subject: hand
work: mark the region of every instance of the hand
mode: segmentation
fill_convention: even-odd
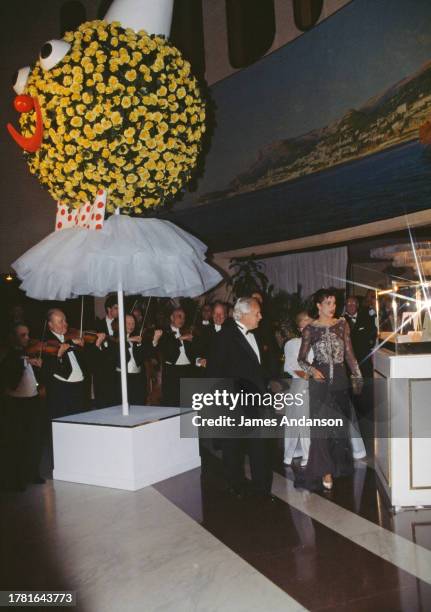
[[[100,348],[106,338],[106,334],[104,333],[97,333],[97,338],[95,344],[97,348]]]
[[[61,343],[57,355],[58,358],[62,358],[63,355],[69,350],[70,346],[68,343]]]
[[[312,372],[311,373],[312,377],[316,380],[325,380],[325,377],[321,371],[315,368],[312,368]]]
[[[76,346],[84,347],[85,342],[83,338],[73,338],[72,340],[73,344],[78,345]]]
[[[269,384],[270,391],[273,393],[279,393],[283,391],[283,387],[281,383],[279,381],[275,380],[271,380]]]
[[[40,368],[42,367],[42,359],[38,357],[39,358],[29,358],[28,361],[31,365],[35,367]]]
[[[153,343],[156,344],[157,344],[159,340],[163,334],[163,330],[161,329],[156,329],[154,333],[153,339]]]
[[[355,377],[351,377],[352,386],[352,390],[354,395],[361,395],[363,387],[363,378]]]
[[[207,360],[204,358],[200,358],[198,359],[197,360],[197,366],[205,368],[207,364]]]
[[[190,333],[186,333],[188,334],[181,335],[179,339],[183,341],[192,341],[193,337],[194,336]]]
[[[132,336],[134,337],[129,337],[129,341],[134,343],[138,343],[138,344],[142,343],[142,337],[140,336]]]

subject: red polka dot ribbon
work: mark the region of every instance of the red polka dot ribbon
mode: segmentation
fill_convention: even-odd
[[[55,226],[55,231],[71,228],[81,228],[93,230],[98,230],[102,229],[104,220],[107,196],[107,192],[99,188],[94,202],[92,205],[88,202],[82,204],[79,208],[69,209],[67,205],[58,202]]]

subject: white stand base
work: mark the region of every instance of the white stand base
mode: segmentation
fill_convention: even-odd
[[[134,491],[200,466],[198,438],[180,438],[180,419],[190,420],[195,412],[189,412],[180,416],[181,409],[149,406],[132,406],[128,417],[122,417],[120,406],[97,410],[66,417],[53,421],[54,479],[85,484],[96,485]]]
[[[375,410],[375,441],[374,468],[395,512],[408,507],[419,509],[431,505],[431,414],[430,410],[431,384],[431,355],[396,355],[382,347],[376,352],[374,364],[375,372],[374,398]]]

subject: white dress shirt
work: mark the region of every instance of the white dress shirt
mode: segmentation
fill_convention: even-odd
[[[258,359],[259,363],[261,363],[261,360],[259,348],[256,339],[254,335],[251,331],[248,334],[248,329],[241,323],[237,321],[236,322],[236,323],[239,329],[243,334],[245,338],[252,348]]]
[[[218,333],[222,328],[222,325],[220,324],[214,324],[215,331]]]
[[[129,334],[127,334],[127,341],[130,358],[128,362],[127,363],[127,370],[129,374],[137,374],[141,373],[141,367],[136,364],[133,353],[133,343],[128,340],[129,336]],[[122,371],[118,368],[117,369],[118,371]]]
[[[298,356],[302,341],[302,338],[293,338],[285,343],[284,350],[284,371],[291,375],[294,378],[301,378],[294,371],[302,371],[302,369],[298,363]],[[307,359],[311,364],[314,357],[313,351],[311,348],[308,354]]]
[[[73,351],[70,351],[63,355],[63,358],[69,358],[72,369],[72,371],[68,379],[62,377],[57,374],[54,374],[54,377],[61,381],[68,382],[80,382],[84,380],[84,376],[80,367],[77,359]],[[57,338],[61,343],[64,343],[64,335],[60,335],[52,332]]]
[[[16,389],[12,390],[7,389],[7,395],[17,398],[28,398],[37,396],[38,392],[37,387],[38,386],[34,372],[32,366],[29,362],[28,357],[24,356],[22,358],[24,362],[24,370],[20,381]]]
[[[180,340],[180,354],[176,362],[175,361],[175,365],[190,365],[190,362],[186,354],[184,344],[182,340]],[[171,325],[171,329],[175,334],[176,338],[180,338],[181,334],[179,329]]]
[[[113,336],[114,335],[114,331],[112,327],[112,326],[114,319],[111,319],[107,317],[105,317],[106,325],[107,325],[108,333],[109,336]]]

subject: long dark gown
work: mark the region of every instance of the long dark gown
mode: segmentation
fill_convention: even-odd
[[[305,327],[298,357],[298,362],[302,369],[310,374],[312,366],[321,371],[326,379],[320,381],[310,377],[309,385],[311,418],[327,419],[343,418],[343,427],[311,427],[311,442],[307,466],[303,473],[297,475],[295,484],[310,490],[322,490],[322,477],[327,474],[332,474],[333,478],[348,475],[353,472],[353,460],[349,424],[351,412],[350,399],[350,382],[346,372],[345,363],[346,361],[354,378],[361,379],[361,373],[351,344],[349,324],[341,317],[336,323],[328,326],[312,323]],[[314,356],[313,363],[307,362],[307,355],[312,347]]]

